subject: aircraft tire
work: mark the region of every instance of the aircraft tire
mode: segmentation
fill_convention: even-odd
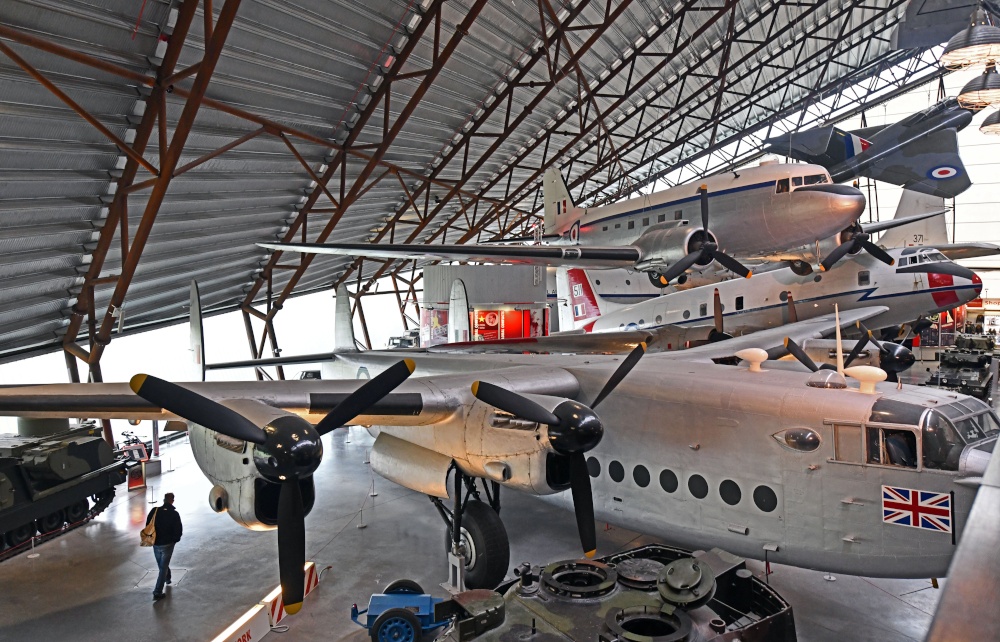
[[[471,589],[478,588],[493,589],[502,581],[508,570],[510,553],[508,536],[499,515],[488,505],[481,501],[471,500],[466,503],[462,518],[462,538],[471,549],[466,566],[465,585]],[[451,546],[451,531],[446,531],[447,551]]]

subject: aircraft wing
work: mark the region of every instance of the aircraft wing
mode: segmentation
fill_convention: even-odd
[[[948,258],[952,260],[968,259],[988,256],[992,256],[1000,254],[1000,245],[989,243],[960,243],[956,244],[934,244],[933,247],[938,250]]]
[[[579,393],[579,382],[563,368],[511,366],[478,372],[410,379],[348,423],[355,425],[428,425],[444,420],[456,412],[465,400],[457,391],[468,391],[472,380],[483,378],[516,392],[572,397]],[[79,418],[96,417],[116,419],[157,420],[179,419],[175,415],[135,395],[127,383],[85,383],[14,386],[0,387],[0,415],[33,418]],[[366,381],[356,380],[307,380],[180,383],[182,387],[215,401],[252,400],[301,415],[311,421],[318,421]],[[392,354],[381,360],[393,364]]]
[[[971,181],[959,155],[956,129],[949,128],[930,133],[911,142],[897,152],[889,154],[864,169],[861,173],[875,179],[902,186],[907,189],[945,198],[953,198],[971,186]]]
[[[764,330],[717,342],[703,345],[666,355],[677,359],[700,360],[716,360],[734,356],[736,352],[749,348],[759,348],[768,352],[773,358],[780,354],[784,354],[784,338],[788,337],[801,344],[808,340],[825,338],[834,334],[836,329],[835,314],[829,314],[802,321]],[[849,327],[860,321],[864,321],[888,311],[888,306],[871,306],[840,312],[840,325],[842,329]]]
[[[639,249],[633,246],[523,246],[465,245],[394,244],[336,243],[318,244],[314,243],[259,243],[262,248],[296,252],[390,259],[415,259],[544,265],[589,268],[624,268],[631,267],[642,258]]]

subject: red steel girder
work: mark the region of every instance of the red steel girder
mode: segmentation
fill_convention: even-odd
[[[583,2],[573,8],[561,24],[557,25],[543,42],[543,46],[531,52],[530,57],[491,104],[483,106],[484,114],[476,119],[463,140],[452,146],[432,172],[432,176],[439,175],[464,148],[462,175],[431,212],[427,213],[408,234],[404,242],[411,243],[459,192],[460,188],[470,180],[556,86],[558,80],[566,77],[571,69],[576,68],[580,59],[604,34],[627,9],[632,0],[624,0],[613,11],[608,3],[602,23],[589,26],[593,31],[577,52],[569,56],[566,62],[556,70],[557,62],[549,65],[550,81],[540,86],[537,93],[512,120],[510,110],[516,90],[524,87],[524,83],[539,62],[544,59],[548,60],[546,53],[548,48],[561,42],[566,31],[572,28],[571,24],[582,11],[587,3]],[[507,108],[504,131],[495,136],[494,141],[472,166],[468,166],[468,155],[469,143],[496,110],[506,104]],[[406,203],[372,241],[377,242],[394,232],[396,225],[407,208]],[[362,291],[366,292],[392,262],[388,260],[363,286]],[[360,264],[360,259],[353,263],[338,281],[343,283]],[[468,209],[464,205],[441,229],[446,229]],[[547,31],[544,21],[539,27],[543,34]],[[418,200],[420,193],[419,189],[414,196],[414,200]]]
[[[469,32],[488,0],[476,0],[445,46],[435,53],[431,67],[422,75],[421,82],[392,125],[383,132],[383,136],[371,157],[354,181],[351,189],[344,194],[345,188],[342,182],[341,190],[342,194],[337,211],[317,237],[316,242],[324,242],[333,231],[339,221],[365,188],[365,184],[391,145],[436,79],[457,47]],[[305,255],[277,298],[275,307],[268,315],[273,316],[290,294],[316,255]],[[244,306],[248,308],[264,279],[259,278],[247,296]],[[342,161],[340,168],[343,176],[345,166]],[[262,276],[266,279],[266,269]]]

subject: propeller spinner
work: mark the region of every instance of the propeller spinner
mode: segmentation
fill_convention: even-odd
[[[271,482],[280,484],[277,515],[279,572],[285,611],[291,614],[298,612],[304,598],[305,534],[305,510],[299,481],[309,477],[319,466],[323,453],[321,436],[346,424],[390,393],[411,375],[415,367],[413,360],[405,359],[395,364],[367,382],[348,396],[314,427],[298,416],[289,414],[280,416],[260,426],[235,410],[181,386],[149,375],[138,374],[130,382],[130,388],[140,397],[192,422],[219,433],[254,444],[253,461],[260,474]]]
[[[696,264],[707,265],[714,260],[731,271],[743,277],[748,278],[752,275],[751,271],[735,259],[729,256],[719,249],[714,237],[709,231],[709,211],[707,187],[703,185],[698,189],[701,207],[702,228],[700,232],[703,240],[695,249],[661,273],[662,282],[668,283],[681,275]]]
[[[570,470],[570,484],[578,530],[585,556],[591,559],[596,552],[596,530],[590,474],[587,468],[585,453],[597,446],[603,437],[604,429],[602,421],[593,409],[611,394],[644,354],[647,347],[645,343],[639,343],[621,363],[589,407],[577,401],[567,399],[550,411],[526,396],[486,382],[476,381],[472,386],[472,393],[479,400],[524,419],[548,426],[549,441],[554,451],[569,458]]]

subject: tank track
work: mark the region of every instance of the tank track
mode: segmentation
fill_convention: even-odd
[[[15,547],[7,547],[0,551],[0,562],[4,561],[22,553],[30,551],[37,545],[54,539],[86,524],[109,507],[115,496],[115,488],[111,487],[91,496],[90,500],[93,504],[82,520],[69,524],[65,524],[60,528],[45,534],[37,534],[30,539]]]

